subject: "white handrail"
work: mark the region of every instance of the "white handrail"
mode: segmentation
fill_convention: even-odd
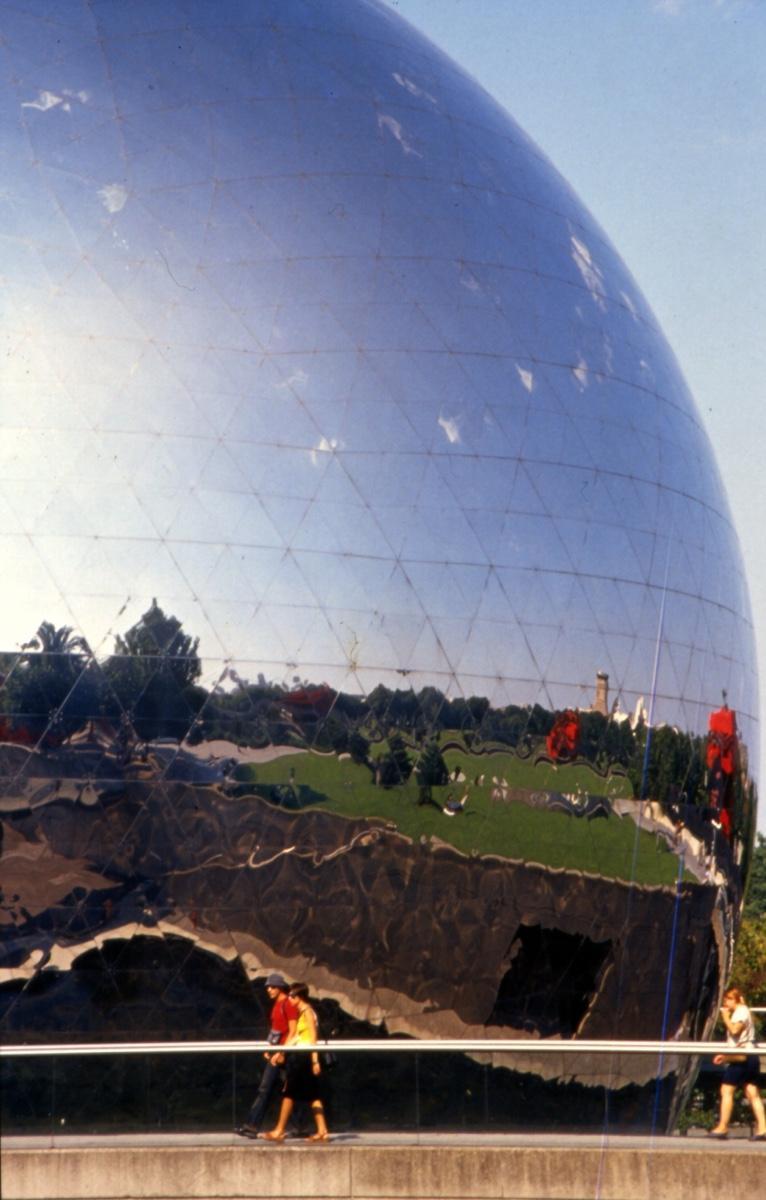
[[[418,1053],[425,1052],[526,1054],[606,1054],[696,1056],[732,1052],[724,1043],[690,1041],[630,1040],[482,1039],[448,1039],[426,1040],[387,1038],[381,1039],[337,1040],[279,1048],[281,1052],[294,1053],[330,1050],[341,1053]],[[268,1042],[242,1041],[175,1041],[167,1042],[57,1043],[0,1046],[0,1058],[21,1058],[108,1055],[172,1054],[239,1054],[273,1052],[276,1048]],[[766,1054],[766,1043],[754,1043],[748,1051]]]

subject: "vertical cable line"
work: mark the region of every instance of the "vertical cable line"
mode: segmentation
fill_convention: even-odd
[[[632,906],[633,888],[636,878],[638,853],[643,815],[642,802],[646,799],[653,727],[666,607],[673,523],[671,520],[668,538],[662,594],[657,628],[646,736],[639,801],[632,856],[625,924],[628,925]],[[617,994],[618,1005],[621,997],[624,971],[624,958],[618,981]]]
[[[647,728],[647,735],[643,762],[640,800],[645,800],[648,778],[648,774],[658,679],[665,615],[668,584],[673,521],[668,536],[665,569],[655,649]],[[637,851],[634,844],[633,872],[635,872],[636,855]]]
[[[666,1040],[669,1014],[675,954],[677,939],[678,921],[685,860],[683,845],[681,845],[679,853],[678,869],[676,881],[676,891],[667,968],[664,1003],[660,1037],[662,1041]],[[655,1139],[662,1086],[662,1071],[665,1059],[665,1051],[661,1050],[659,1055],[651,1129],[651,1138]]]
[[[640,800],[642,806],[647,794],[652,737],[666,608],[673,523],[672,519],[668,536],[663,586],[654,656],[652,681],[642,773]],[[671,934],[666,975],[661,1037],[665,1038],[669,1011],[671,992],[684,861],[683,849],[680,849]],[[662,1077],[665,1055],[661,1051],[658,1061],[650,1136],[655,1139],[663,1081]],[[638,835],[634,842],[634,852],[631,879],[635,878],[638,842]],[[640,806],[637,836],[639,831],[642,811]]]
[[[623,928],[629,930],[633,896],[633,890],[636,879],[638,851],[642,829],[642,808],[647,789],[651,744],[664,627],[674,520],[671,516],[667,538],[667,546],[660,609],[658,617],[647,725],[647,730],[635,833],[634,838],[626,910]],[[601,1148],[594,1200],[601,1200],[604,1168],[609,1132],[609,1098],[612,1087],[613,1067],[605,1090]],[[623,953],[616,989],[616,1007],[618,1012],[622,995],[626,957]],[[673,928],[671,937],[670,962],[674,954],[677,918],[680,889],[677,881]],[[653,1136],[657,1117],[660,1081],[658,1077],[653,1109],[652,1130]],[[665,1011],[662,1024],[664,1030],[669,1000],[669,988],[666,982]],[[660,1067],[664,1060],[660,1055]]]

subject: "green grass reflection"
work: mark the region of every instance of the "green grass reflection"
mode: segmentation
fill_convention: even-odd
[[[637,830],[634,820],[614,814],[590,818],[530,806],[512,794],[518,790],[533,796],[550,791],[578,796],[590,793],[614,799],[631,797],[630,783],[623,775],[601,777],[584,765],[562,766],[525,762],[510,753],[489,753],[478,757],[456,749],[445,749],[445,760],[452,773],[457,768],[465,778],[431,789],[430,802],[423,803],[415,773],[404,783],[388,788],[377,785],[370,767],[333,753],[297,752],[266,763],[242,765],[235,772],[243,804],[251,793],[290,809],[320,808],[345,817],[378,819],[389,823],[404,837],[444,843],[470,856],[494,856],[654,885],[673,885],[678,875],[678,861],[663,838],[647,830]],[[450,817],[444,810],[449,802],[458,803],[465,797],[464,808]],[[686,871],[683,878],[693,881],[694,877]]]

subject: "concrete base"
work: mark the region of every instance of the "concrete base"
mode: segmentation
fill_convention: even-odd
[[[507,1200],[718,1200],[730,1194],[741,1200],[762,1200],[766,1192],[766,1146],[740,1139],[720,1144],[696,1138],[648,1138],[524,1137],[438,1136],[428,1140],[384,1137],[339,1138],[326,1145],[247,1143],[222,1135],[141,1136],[133,1138],[12,1138],[1,1143],[3,1200],[245,1200],[303,1200]]]

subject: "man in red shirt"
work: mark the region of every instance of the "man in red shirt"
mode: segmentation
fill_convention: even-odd
[[[272,1003],[270,1018],[270,1029],[267,1040],[274,1046],[282,1045],[294,1034],[298,1013],[297,1006],[288,993],[288,985],[280,973],[272,973],[267,977],[266,984],[267,993]],[[266,1063],[256,1096],[244,1123],[235,1129],[235,1133],[246,1137],[255,1138],[275,1087],[284,1082],[284,1054],[275,1051],[264,1053]]]

